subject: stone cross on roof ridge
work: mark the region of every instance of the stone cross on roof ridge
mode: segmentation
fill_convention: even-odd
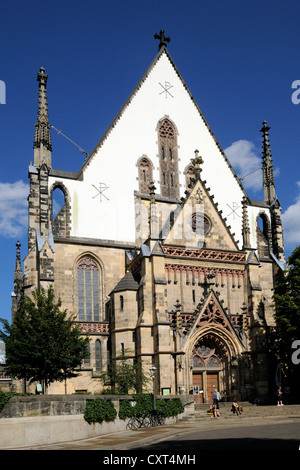
[[[164,46],[166,46],[166,42],[170,42],[170,37],[166,37],[165,34],[164,30],[160,30],[160,32],[159,34],[155,33],[154,36],[155,39],[159,39],[160,41],[159,46],[159,50]]]

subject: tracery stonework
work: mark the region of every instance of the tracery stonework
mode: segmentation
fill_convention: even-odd
[[[165,264],[165,270],[167,274],[167,282],[170,283],[172,282],[177,283],[179,280],[180,273],[184,273],[186,278],[185,279],[186,284],[199,285],[204,282],[205,276],[210,275],[214,275],[214,284],[224,286],[226,278],[230,279],[232,287],[241,287],[245,275],[245,271],[240,269],[221,268],[198,266],[175,264]]]
[[[220,368],[222,363],[222,359],[218,353],[215,347],[210,347],[212,346],[202,340],[197,344],[196,344],[193,350],[193,366],[196,368]]]
[[[188,249],[184,247],[164,245],[164,251],[167,256],[180,257],[196,259],[200,259],[224,261],[228,261],[238,263],[245,263],[246,259],[246,254],[242,252],[235,252],[218,250],[198,249]]]
[[[230,358],[230,351],[229,347],[222,337],[221,338],[213,334],[208,334],[199,339],[195,344],[192,351],[193,364],[197,367],[221,367],[224,360],[224,358]]]
[[[250,326],[251,322],[250,321],[250,317],[242,314],[231,314],[230,317],[230,321],[232,325],[232,326],[239,327],[242,323],[243,319],[245,319],[246,326]],[[195,317],[195,313],[181,313],[180,316],[182,324],[182,325],[186,325],[190,323]],[[173,324],[175,323],[175,313],[171,311],[168,315],[170,323]]]
[[[229,325],[228,326],[228,322],[225,318],[224,315],[213,300],[210,300],[207,305],[205,309],[202,313],[199,319],[197,326],[198,326],[210,323],[215,323],[227,329]]]
[[[160,124],[158,131],[159,159],[160,157],[160,173],[161,195],[170,198],[175,199],[179,197],[178,176],[178,156],[176,132],[173,124],[168,119],[164,119]]]
[[[91,321],[99,321],[100,317],[100,299],[99,295],[100,291],[99,278],[99,268],[96,262],[90,257],[85,257],[78,262],[77,271],[78,295],[78,318],[81,322],[82,320]]]
[[[107,322],[73,322],[78,325],[83,333],[109,333],[109,323]]]

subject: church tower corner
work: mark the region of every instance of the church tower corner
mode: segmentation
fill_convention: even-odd
[[[45,73],[45,69],[41,67],[37,75],[37,80],[39,84],[38,95],[38,106],[37,121],[35,125],[34,140],[33,146],[34,152],[34,163],[30,162],[28,173],[29,183],[30,187],[28,199],[28,254],[25,259],[24,264],[24,274],[25,288],[32,285],[38,288],[43,286],[47,288],[54,280],[54,254],[55,250],[52,232],[50,195],[49,194],[49,178],[52,162],[52,148],[48,110],[47,91],[46,89],[48,77]]]
[[[48,76],[45,72],[45,68],[41,67],[37,75],[37,80],[39,83],[39,95],[38,106],[37,121],[35,125],[34,142],[33,149],[34,147],[34,166],[38,169],[44,162],[50,170],[51,166],[51,155],[52,149],[50,129],[48,110],[47,91],[47,84]]]
[[[20,253],[21,245],[19,241],[17,241],[16,246],[16,259],[14,275],[14,289],[11,295],[12,297],[12,321],[14,321],[15,316],[20,306],[21,301],[23,297],[23,274],[21,262],[21,257]]]
[[[281,207],[278,198],[276,194],[274,174],[274,169],[269,139],[269,132],[270,128],[265,120],[263,122],[261,130],[263,136],[262,155],[263,186],[264,194],[264,201],[270,207],[272,238],[272,251],[280,263],[284,263],[285,261],[283,231],[281,215]]]

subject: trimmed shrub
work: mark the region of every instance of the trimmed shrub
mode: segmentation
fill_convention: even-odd
[[[120,402],[119,417],[124,420],[133,416],[138,416],[145,415],[149,416],[154,413],[153,404],[153,394],[138,394],[133,396],[135,401],[135,405],[133,407],[130,400],[123,400]],[[165,417],[176,416],[184,411],[184,407],[181,402],[180,398],[172,398],[168,399],[156,399],[156,408],[157,412]]]
[[[184,408],[182,404],[180,399],[174,398],[170,398],[172,399],[161,399],[157,400],[157,406],[156,404],[157,411],[166,417],[171,416],[175,416],[183,412]]]
[[[117,414],[114,405],[110,400],[100,399],[96,398],[95,400],[88,400],[86,404],[86,409],[84,415],[84,419],[89,423],[97,422],[101,423],[104,421],[112,421],[116,418]]]
[[[153,394],[135,394],[134,397],[136,404],[133,408],[134,409],[134,413],[136,416],[140,416],[144,414],[146,415],[150,415],[153,411]]]
[[[124,420],[133,416],[134,416],[135,412],[134,411],[134,406],[133,406],[131,401],[127,399],[120,401],[119,410],[119,418],[123,420]]]

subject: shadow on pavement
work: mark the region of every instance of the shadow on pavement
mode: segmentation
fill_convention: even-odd
[[[233,438],[229,439],[218,439],[214,440],[210,439],[192,440],[187,441],[181,440],[170,440],[143,447],[143,450],[150,451],[162,451],[166,450],[174,452],[207,451],[234,451],[283,451],[294,451],[299,450],[299,440],[273,439],[237,438]]]

